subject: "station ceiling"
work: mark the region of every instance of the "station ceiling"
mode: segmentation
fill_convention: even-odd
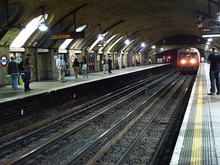
[[[85,37],[81,43],[80,49],[85,50],[95,41],[99,33],[106,33],[106,40],[112,36],[117,34],[111,44],[123,36],[123,39],[114,47],[114,51],[119,51],[124,43],[124,38],[129,37],[134,40],[132,47],[137,48],[140,43],[144,41],[148,45],[145,50],[150,49],[151,45],[161,46],[159,47],[166,46],[171,48],[175,47],[192,46],[205,49],[204,45],[207,40],[201,37],[198,26],[198,21],[202,21],[204,26],[216,26],[220,25],[216,19],[219,11],[219,0],[0,0],[0,46],[9,46],[21,29],[19,27],[25,26],[34,18],[42,14],[42,6],[44,10],[44,13],[48,14],[47,22],[49,26],[49,30],[46,32],[35,31],[25,44],[24,47],[32,47],[34,42],[36,46],[42,48],[58,48],[63,41],[64,40],[51,40],[51,35],[59,33],[67,33],[74,32],[76,28],[86,24]],[[214,37],[213,46],[220,47],[220,39]],[[72,41],[72,45],[74,45],[76,41]]]

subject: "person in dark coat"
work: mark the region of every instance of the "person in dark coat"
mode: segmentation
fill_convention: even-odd
[[[113,73],[111,72],[112,68],[112,61],[110,57],[108,59],[108,73]]]
[[[76,57],[72,66],[74,70],[75,76],[77,79],[78,77],[78,76],[80,64],[77,58]]]
[[[84,79],[86,75],[87,79],[88,78],[87,69],[87,62],[85,57],[84,55],[81,62],[81,66],[83,77]]]
[[[30,84],[31,72],[31,68],[33,68],[33,65],[32,65],[30,60],[31,54],[27,54],[25,60],[23,61],[24,75],[24,90],[25,92],[28,91],[32,90],[29,85]]]
[[[8,71],[8,73],[11,77],[12,87],[13,89],[17,89],[18,87],[18,82],[19,72],[18,65],[19,65],[17,61],[13,58],[15,57],[11,57],[11,60],[8,64],[7,73]]]
[[[215,53],[215,48],[212,48],[212,52],[207,59],[207,61],[210,65],[210,71],[209,73],[211,84],[210,94],[209,92],[208,95],[215,95],[215,90],[216,92],[215,85],[217,89],[217,95],[220,95],[220,56],[216,51]]]

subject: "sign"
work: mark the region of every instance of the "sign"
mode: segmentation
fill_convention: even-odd
[[[25,50],[25,48],[11,47],[10,48],[10,52],[24,52]]]
[[[51,39],[58,39],[56,40],[63,39],[77,39],[84,38],[85,37],[85,33],[83,32],[71,32],[73,33],[69,33],[55,34],[51,35]]]
[[[212,27],[204,27],[200,28],[200,34],[203,35],[219,34],[220,34],[220,27],[218,26],[214,26]]]
[[[49,52],[49,49],[38,48],[37,51],[39,53],[45,53]]]
[[[56,35],[52,35],[51,38],[52,39],[71,39],[71,35],[69,34],[54,34]]]
[[[7,64],[9,60],[8,59],[6,55],[1,55],[0,58],[0,62],[3,67],[5,67]]]
[[[74,64],[74,58],[75,60],[74,55],[71,55],[70,59],[72,64],[73,62]]]

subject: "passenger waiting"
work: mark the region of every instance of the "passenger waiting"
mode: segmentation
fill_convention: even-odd
[[[74,70],[75,77],[78,78],[79,68],[80,63],[79,63],[77,58],[76,57],[72,66]]]
[[[86,75],[87,79],[88,78],[87,71],[87,62],[85,57],[84,55],[81,62],[81,66],[83,77],[84,79]]]
[[[13,58],[15,57],[11,57],[11,60],[8,64],[7,73],[8,71],[8,73],[11,77],[12,87],[13,89],[17,89],[18,85],[19,70],[18,69],[18,62]]]
[[[56,61],[56,65],[59,72],[59,79],[60,83],[62,83],[66,82],[65,79],[66,64],[61,54],[60,56]]]

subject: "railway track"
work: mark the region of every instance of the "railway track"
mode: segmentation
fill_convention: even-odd
[[[102,146],[108,146],[112,147],[113,141],[115,135],[124,135],[124,129],[128,132],[129,128],[125,129],[131,123],[135,123],[132,119],[141,120],[136,117],[142,118],[139,114],[144,114],[142,109],[151,109],[151,104],[168,92],[169,86],[174,86],[173,80],[177,81],[178,75],[170,76],[174,73],[170,73],[161,75],[157,75],[131,85],[88,102],[84,105],[79,106],[61,114],[48,119],[24,129],[5,136],[0,139],[0,152],[1,150],[0,159],[1,164],[46,164],[50,163],[59,164],[91,164],[95,162],[103,163],[101,156],[106,154],[101,151],[107,151],[107,149]],[[21,131],[24,135],[18,135]],[[159,93],[164,93],[159,96]],[[160,88],[157,87],[159,83]]]
[[[104,147],[97,149],[91,149],[89,153],[87,149],[81,158],[74,159],[68,162],[68,164],[155,164],[158,156],[167,137],[176,115],[175,108],[179,105],[179,101],[184,98],[180,95],[175,100],[171,97],[176,96],[176,91],[180,88],[185,89],[186,86],[179,86],[184,82],[182,78],[175,81],[180,81],[177,86],[176,83],[171,85],[165,90],[153,96],[154,100],[146,107],[134,118],[119,132],[113,136],[109,142],[104,145],[100,145]],[[160,101],[160,105],[158,105],[158,101]],[[144,101],[140,104],[142,104],[146,101]],[[117,129],[120,127],[119,125]],[[94,151],[98,150],[98,152]]]

